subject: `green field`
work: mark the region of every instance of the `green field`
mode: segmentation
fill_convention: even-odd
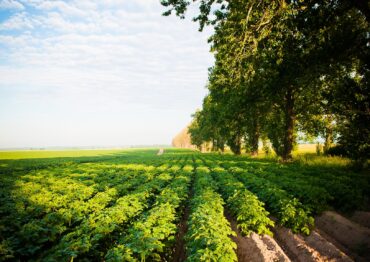
[[[243,156],[204,154],[188,150],[166,149],[164,154],[159,156],[156,149],[131,150],[0,152],[0,260],[41,261],[171,261],[182,254],[189,261],[236,261],[236,245],[229,236],[235,234],[225,214],[225,210],[233,217],[243,235],[254,233],[272,235],[272,228],[277,224],[290,228],[293,232],[308,235],[313,228],[314,217],[325,210],[334,210],[346,214],[365,207],[369,193],[369,178],[364,174],[352,172],[340,165],[305,164],[300,161],[284,165],[269,159],[253,159]],[[178,230],[185,226],[186,230]]]
[[[113,154],[117,154],[124,151],[117,149],[102,149],[100,150],[57,150],[53,151],[49,150],[35,150],[13,151],[0,151],[0,159],[21,159],[40,158],[44,158],[67,157],[77,157],[100,156]]]

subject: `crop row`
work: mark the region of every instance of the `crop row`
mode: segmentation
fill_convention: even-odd
[[[183,170],[176,175],[171,183],[162,190],[160,194],[156,196],[154,205],[151,209],[143,213],[140,218],[129,227],[122,235],[113,248],[110,249],[106,255],[107,261],[135,261],[139,259],[143,261],[161,260],[161,256],[166,256],[168,260],[172,253],[171,248],[174,243],[177,230],[177,223],[181,217],[180,206],[188,196],[189,187],[192,174],[192,166],[185,166]]]
[[[229,237],[236,234],[231,230],[230,225],[226,218],[224,216],[224,202],[221,196],[216,192],[217,187],[210,174],[208,168],[197,167],[196,170],[194,185],[194,195],[191,201],[191,212],[188,223],[188,231],[186,235],[187,261],[236,261],[237,259],[235,252],[236,245]]]
[[[12,209],[8,206],[12,206],[17,208],[17,220],[32,219],[34,216],[38,218],[44,214],[55,211],[60,208],[67,207],[69,203],[79,201],[85,201],[90,198],[99,191],[103,191],[108,187],[114,186],[120,192],[120,185],[138,173],[129,169],[127,170],[122,169],[113,176],[106,174],[99,176],[92,174],[84,174],[84,179],[81,179],[81,176],[77,178],[71,174],[69,169],[60,169],[40,170],[23,175],[20,180],[13,177],[1,178],[2,186],[12,188],[11,192],[4,191],[0,198],[1,207],[0,212],[3,218],[10,213]],[[167,164],[161,166],[167,167]],[[123,191],[125,190],[125,186],[123,186]]]
[[[18,201],[23,199],[43,201],[42,203],[54,205],[54,209],[45,210],[41,204],[40,210],[45,214],[37,217],[33,214],[35,205],[30,205],[29,208],[25,208],[22,216],[17,210],[9,215],[2,218],[1,225],[13,225],[13,227],[8,227],[1,228],[2,232],[2,241],[10,252],[7,252],[19,257],[35,257],[46,246],[51,246],[58,242],[63,233],[78,231],[86,225],[85,221],[87,218],[91,219],[115,202],[117,198],[126,194],[139,185],[143,186],[154,178],[157,170],[155,168],[150,172],[145,172],[140,171],[122,174],[113,178],[106,177],[112,187],[106,187],[104,191],[99,192],[88,199],[80,192],[85,188],[84,185],[74,183],[67,177],[58,181],[57,185],[52,185],[55,190],[44,195],[44,200],[42,193],[44,193],[48,186],[41,187],[41,192],[33,191],[29,181],[15,192],[23,197],[14,198]],[[62,197],[64,201],[59,201],[61,205],[57,205],[52,201],[57,198]],[[162,170],[168,169],[168,165],[161,165]],[[20,189],[29,190],[29,194],[25,194]],[[73,184],[72,191],[65,190],[65,188],[70,189]],[[6,205],[1,207],[10,210]],[[14,230],[14,223],[18,229]],[[16,217],[17,221],[11,221]],[[11,206],[10,200],[7,204]],[[138,189],[134,192],[141,192]],[[80,198],[75,199],[78,195]]]
[[[357,209],[361,207],[363,195],[362,189],[365,188],[367,183],[363,179],[356,182],[348,176],[335,175],[331,173],[318,171],[307,173],[307,169],[303,172],[297,168],[293,168],[271,164],[265,165],[255,161],[217,161],[221,165],[225,167],[239,167],[245,171],[267,179],[272,182],[278,185],[299,199],[316,214],[318,214],[327,209],[333,207],[344,212]],[[359,181],[366,184],[362,185],[357,184]]]
[[[269,211],[279,220],[280,224],[292,229],[293,232],[299,232],[307,234],[310,234],[310,229],[313,225],[314,221],[310,214],[310,210],[303,205],[298,199],[293,197],[287,192],[268,180],[263,178],[252,175],[239,168],[231,168],[227,171],[230,172],[242,182],[250,190],[257,195],[259,199],[265,203]]]
[[[81,256],[91,256],[93,257],[100,256],[99,250],[105,239],[109,242],[110,235],[121,228],[144,210],[147,206],[149,198],[164,187],[171,178],[170,174],[162,173],[148,182],[139,186],[135,191],[118,199],[115,205],[105,209],[100,212],[93,213],[71,232],[65,235],[58,244],[44,254],[42,255],[53,260],[70,260],[70,258]]]
[[[172,154],[157,156],[153,154],[142,156],[133,154],[110,158],[66,162],[40,167],[22,167],[0,177],[3,188],[0,192],[0,260],[13,259],[28,261],[74,261],[171,261],[179,246],[174,243],[180,239],[180,251],[184,249],[187,261],[236,261],[236,246],[231,237],[235,235],[225,215],[229,213],[235,220],[242,234],[246,236],[253,232],[272,235],[271,230],[274,225],[271,215],[278,223],[300,233],[309,234],[313,224],[312,215],[347,199],[332,189],[346,189],[345,182],[351,179],[342,175],[337,181],[330,182],[330,173],[322,176],[314,174],[308,175],[297,168],[279,164],[211,154]],[[187,228],[184,238],[178,233],[179,222]],[[353,184],[348,183],[347,187],[352,190]],[[184,216],[185,205],[188,216]]]
[[[264,209],[264,203],[260,201],[256,195],[246,189],[244,185],[229,173],[220,167],[212,168],[212,174],[216,180],[227,205],[232,214],[236,219],[238,227],[244,235],[248,235],[252,232],[255,232],[259,234],[264,234],[273,235],[269,228],[275,225],[272,220],[268,217],[269,213]]]
[[[214,175],[222,185],[221,188],[227,198],[227,183],[231,183],[229,194],[231,194],[233,189],[236,190],[248,189],[247,191],[251,196],[258,197],[257,201],[261,203],[256,206],[256,210],[259,210],[257,206],[263,206],[260,201],[263,201],[267,208],[278,220],[281,225],[291,228],[293,232],[300,233],[309,234],[314,222],[313,216],[311,217],[309,208],[301,203],[297,198],[295,198],[286,191],[275,184],[264,178],[256,176],[238,167],[232,167],[227,169],[217,166],[218,162],[202,158],[203,161],[209,166],[213,168]],[[257,214],[254,216],[262,218],[267,224],[266,216]],[[264,213],[260,211],[259,214]],[[268,231],[266,233],[271,234]]]

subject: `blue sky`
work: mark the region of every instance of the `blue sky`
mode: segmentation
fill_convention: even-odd
[[[160,16],[164,9],[157,0],[81,0],[59,1],[23,0],[0,0],[0,148],[17,147],[74,146],[109,146],[149,144],[169,144],[173,136],[190,122],[192,113],[201,106],[202,100],[206,93],[207,70],[213,63],[213,56],[209,52],[208,38],[211,31],[198,32],[198,25],[189,19],[181,20],[176,17],[166,17]]]

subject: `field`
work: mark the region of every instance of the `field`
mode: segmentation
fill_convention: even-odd
[[[353,173],[341,164],[323,165],[314,161],[299,161],[289,164],[281,164],[273,160],[263,158],[253,159],[243,156],[204,154],[189,150],[166,149],[162,155],[157,155],[157,149],[136,150],[35,152],[0,152],[0,260],[7,261],[199,261],[325,261],[329,260],[346,261],[368,259],[370,236],[367,221],[363,217],[369,213],[353,211],[368,209],[369,177],[366,173]]]
[[[99,156],[112,154],[116,154],[122,152],[122,150],[114,149],[110,150],[110,149],[105,150],[103,149],[101,150],[62,150],[58,151],[40,150],[35,150],[13,151],[0,151],[0,159],[4,160],[7,159],[11,160],[20,159],[27,159],[34,158],[32,159],[38,158],[36,159],[45,158],[70,157],[78,157]]]

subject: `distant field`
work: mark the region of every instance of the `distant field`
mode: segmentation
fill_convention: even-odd
[[[342,167],[324,166],[319,163],[308,165],[299,162],[283,165],[273,159],[256,159],[228,154],[201,153],[191,150],[165,149],[164,155],[157,155],[158,149],[130,149],[124,150],[31,151],[1,152],[0,169],[0,261],[111,261],[237,261],[253,261],[248,257],[240,258],[242,254],[257,257],[259,262],[264,260],[263,256],[242,249],[254,245],[265,248],[271,256],[284,257],[279,245],[286,246],[279,241],[289,236],[283,230],[289,229],[304,236],[314,231],[314,218],[326,210],[336,210],[346,213],[361,209],[366,206],[369,189],[369,178]],[[263,242],[256,234],[265,235],[269,244]],[[271,238],[272,234],[286,234],[281,238]],[[321,161],[331,162],[331,158],[320,157]],[[326,222],[328,217],[317,220]],[[276,246],[271,252],[271,243]],[[271,214],[277,221],[271,221]],[[237,233],[239,237],[229,238]],[[253,231],[254,237],[248,237]]]
[[[44,158],[67,157],[77,157],[98,156],[116,154],[135,149],[98,149],[96,150],[39,150],[5,151],[0,151],[0,159],[19,159],[40,158]]]
[[[19,159],[42,158],[47,158],[68,157],[78,157],[99,156],[117,154],[135,150],[144,150],[142,149],[97,149],[81,150],[75,149],[77,150],[34,150],[0,151],[0,159]],[[316,153],[316,144],[300,144],[295,152],[296,154],[309,153]],[[156,148],[152,150],[157,150]]]
[[[316,151],[316,144],[299,144],[298,147],[299,148],[295,151],[298,153],[315,153]]]
[[[310,153],[308,154],[315,153],[316,153],[316,144],[298,144],[295,149],[294,151],[293,149],[293,155],[296,155],[294,156]],[[264,152],[262,148],[260,146],[259,151],[259,155],[264,156]],[[271,152],[274,156],[275,154],[272,149]]]

